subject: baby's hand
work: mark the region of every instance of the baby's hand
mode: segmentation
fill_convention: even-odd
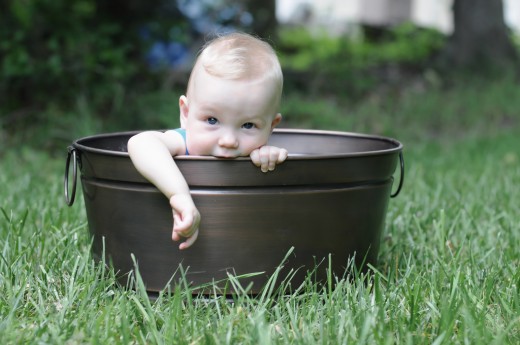
[[[272,146],[263,146],[251,152],[250,157],[253,163],[258,167],[260,167],[262,172],[274,171],[276,164],[279,164],[285,161],[288,155],[288,151],[285,149]]]
[[[186,241],[179,245],[179,249],[185,249],[190,247],[196,240],[198,236],[199,228],[201,217],[197,208],[196,208],[190,195],[176,194],[170,198],[170,204],[172,208],[174,221],[172,236],[172,240],[179,241],[183,237],[187,237]]]

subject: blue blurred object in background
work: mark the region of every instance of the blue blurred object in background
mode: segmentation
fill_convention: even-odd
[[[145,55],[145,60],[151,70],[181,69],[187,65],[193,57],[193,45],[200,45],[200,38],[210,38],[215,35],[242,30],[246,31],[253,25],[253,16],[240,4],[234,3],[228,0],[170,0],[161,11],[162,22],[154,22],[142,28],[139,33],[142,39],[149,42],[149,48]],[[165,22],[164,17],[170,18]]]
[[[184,64],[189,57],[187,46],[181,43],[173,41],[169,42],[159,41],[155,41],[151,46],[146,56],[146,60],[151,69],[158,69],[165,68],[174,69]]]

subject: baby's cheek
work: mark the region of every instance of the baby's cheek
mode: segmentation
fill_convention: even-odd
[[[205,156],[214,154],[213,153],[213,147],[209,141],[206,138],[200,137],[196,138],[193,138],[193,141],[188,143],[188,149],[191,155]]]
[[[267,144],[268,138],[264,137],[257,137],[259,138],[252,139],[248,141],[246,145],[243,145],[243,152],[248,152],[248,154],[249,154],[255,150],[259,150],[259,149]]]

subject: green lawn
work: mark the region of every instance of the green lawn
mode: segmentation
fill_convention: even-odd
[[[193,299],[189,290],[182,288],[151,303],[140,284],[136,290],[125,290],[116,285],[113,272],[94,262],[90,255],[90,243],[82,197],[69,209],[63,201],[62,181],[66,150],[58,157],[27,146],[9,148],[0,158],[0,343],[77,344],[155,344],[237,343],[260,344],[279,343],[408,344],[520,344],[520,120],[520,87],[506,83],[487,87],[475,86],[443,92],[420,93],[357,105],[344,114],[336,103],[300,101],[302,109],[313,103],[319,116],[305,115],[304,125],[331,129],[362,130],[395,137],[405,143],[406,175],[404,189],[389,205],[386,228],[382,239],[379,262],[367,275],[339,281],[333,286],[317,286],[309,282],[295,295],[266,295],[254,299],[240,293],[231,304],[222,298],[210,300]],[[291,104],[298,113],[298,98],[289,97],[285,112],[290,112]]]

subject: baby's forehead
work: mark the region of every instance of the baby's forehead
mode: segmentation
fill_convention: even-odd
[[[207,88],[221,85],[230,88],[244,89],[245,88],[264,88],[268,90],[274,90],[276,87],[276,82],[272,79],[262,77],[264,76],[252,75],[246,75],[235,78],[228,78],[220,76],[216,76],[209,73],[205,70],[203,66],[200,66],[193,69],[190,81],[191,87],[189,92],[204,92]]]

